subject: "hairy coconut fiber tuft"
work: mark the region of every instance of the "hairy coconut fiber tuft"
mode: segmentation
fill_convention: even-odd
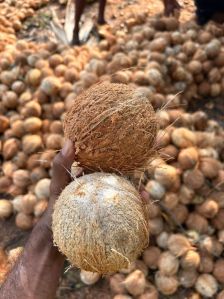
[[[93,86],[78,96],[72,108],[66,115],[64,122],[64,131],[67,138],[75,142],[77,157],[77,161],[84,167],[93,170],[102,170],[106,172],[115,171],[125,173],[131,172],[136,169],[143,169],[155,151],[155,139],[157,131],[157,120],[153,109],[148,99],[134,89],[124,84],[106,83],[100,83]]]
[[[94,173],[78,178],[67,186],[62,192],[55,205],[52,225],[54,241],[62,253],[67,257],[71,264],[87,271],[96,272],[103,274],[114,272],[127,267],[133,262],[148,244],[149,234],[147,211],[148,206],[143,203],[138,193],[132,185],[125,179],[112,174]]]

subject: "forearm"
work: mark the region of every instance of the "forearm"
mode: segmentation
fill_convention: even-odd
[[[54,299],[64,262],[64,258],[53,245],[52,238],[52,233],[41,219],[40,221],[33,230],[22,255],[13,269],[5,283],[0,290],[0,299],[6,299]]]

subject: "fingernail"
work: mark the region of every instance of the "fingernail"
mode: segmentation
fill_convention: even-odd
[[[72,141],[68,140],[66,140],[66,141],[61,151],[61,152],[63,156],[67,156],[71,154],[73,150],[73,145]]]

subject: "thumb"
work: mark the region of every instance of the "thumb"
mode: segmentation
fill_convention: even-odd
[[[75,159],[75,147],[73,143],[69,140],[67,140],[64,145],[62,149],[55,157],[53,161],[52,172],[52,176],[50,188],[50,193],[51,197],[56,198],[60,195],[61,191],[70,183],[72,179],[70,174],[71,168],[72,165]]]

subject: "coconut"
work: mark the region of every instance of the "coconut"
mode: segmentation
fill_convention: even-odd
[[[217,39],[213,39],[212,41],[208,43],[205,47],[206,55],[207,53],[208,58],[213,58],[217,57],[220,51],[221,46],[221,42]]]
[[[150,84],[154,86],[158,86],[162,85],[163,81],[162,75],[160,71],[158,69],[154,68],[151,68],[147,71],[146,76],[147,74],[147,78]]]
[[[197,164],[199,156],[197,149],[193,147],[188,147],[190,148],[182,149],[180,152],[178,156],[178,161],[183,169],[188,169],[192,168]]]
[[[3,148],[2,150],[3,156],[6,160],[10,159],[14,156],[15,156],[18,151],[19,151],[20,145],[19,141],[17,139],[11,138],[7,140],[3,143]]]
[[[128,83],[130,78],[129,77],[127,73],[128,72],[123,71],[119,71],[117,72],[111,76],[111,82],[114,83],[121,83],[126,84]]]
[[[97,273],[90,272],[82,270],[81,269],[80,276],[81,281],[87,285],[91,285],[96,283],[100,278],[100,275]]]
[[[203,157],[200,162],[200,169],[204,176],[210,179],[212,179],[218,176],[219,171],[221,168],[221,164],[216,160],[212,158],[208,157]]]
[[[146,280],[143,272],[139,270],[135,270],[135,271],[128,275],[124,282],[123,283],[125,287],[131,295],[136,296],[140,295],[144,292],[146,285]]]
[[[45,78],[44,79],[41,83],[40,89],[48,95],[52,95],[52,96],[56,94],[60,90],[61,84],[58,78],[51,76],[49,76]]]
[[[180,270],[180,272],[178,274],[179,281],[181,286],[183,286],[185,288],[189,288],[193,287],[196,281],[198,276],[198,272],[196,270],[189,268],[190,269],[186,269]],[[201,297],[195,296],[197,297],[193,296],[192,295],[191,299],[198,299]]]
[[[2,165],[2,170],[4,174],[5,175],[9,177],[12,177],[13,173],[13,172],[17,170],[17,166],[10,161],[5,161]]]
[[[173,144],[180,148],[185,148],[187,147],[196,145],[196,137],[194,133],[188,129],[184,128],[177,128],[172,132],[171,137]]]
[[[112,171],[129,172],[135,169],[144,167],[155,151],[154,145],[157,131],[157,122],[155,114],[152,107],[147,98],[140,94],[130,87],[122,84],[101,83],[95,85],[77,97],[74,105],[70,111],[65,115],[64,126],[65,136],[69,139],[75,142],[77,161],[86,168],[95,170],[100,169],[106,171]]]
[[[155,279],[156,285],[158,289],[161,293],[165,295],[169,295],[174,294],[177,290],[179,284],[178,280],[176,276],[167,276],[162,273],[160,272],[162,271],[157,271],[155,275]]]
[[[192,60],[188,65],[188,67],[189,71],[193,74],[200,74],[202,70],[202,64],[200,62],[196,60]]]
[[[177,258],[169,251],[164,251],[160,256],[158,263],[158,267],[161,273],[167,276],[171,276],[177,273],[179,266],[179,262]]]
[[[203,185],[205,181],[204,175],[203,174],[200,170],[196,169],[192,169],[194,170],[189,170],[185,171],[183,176],[183,180],[186,186],[194,190],[200,189]]]
[[[24,135],[25,131],[24,126],[24,121],[17,119],[19,120],[14,121],[11,125],[11,128],[13,136],[16,137],[20,138]]]
[[[161,252],[159,248],[154,246],[151,246],[145,250],[143,254],[143,260],[146,265],[151,269],[156,269],[158,268],[158,264],[159,258],[161,254]]]
[[[22,140],[22,144],[23,150],[26,154],[31,154],[38,151],[39,150],[41,150],[43,146],[41,137],[38,135],[25,135]]]
[[[34,207],[34,208],[33,212],[35,217],[41,217],[47,208],[48,206],[48,201],[44,199],[43,200],[39,200]]]
[[[27,118],[24,122],[24,128],[26,131],[26,132],[30,133],[34,133],[38,132],[41,128],[42,124],[42,122],[39,118],[35,117],[31,117]]]
[[[26,82],[32,86],[38,86],[40,84],[41,80],[41,75],[42,75],[40,70],[38,69],[31,69],[27,74],[26,80],[28,81]]]
[[[178,174],[176,168],[171,166],[167,164],[163,164],[155,169],[155,173],[154,174],[156,181],[157,181],[161,184],[167,188],[173,187],[178,179]]]
[[[29,185],[30,181],[30,175],[29,171],[21,169],[16,170],[13,174],[13,183],[17,186],[23,188],[27,187]]]
[[[184,236],[180,234],[172,234],[169,238],[167,244],[169,249],[174,255],[179,257],[184,255],[188,250],[192,249],[192,247],[188,239]]]
[[[2,98],[2,102],[5,107],[9,109],[15,109],[17,107],[18,103],[18,97],[16,93],[12,91],[7,91],[3,94]]]
[[[9,126],[9,122],[8,118],[2,115],[0,115],[0,133],[4,133],[4,132]]]
[[[198,214],[199,213],[194,212],[190,214],[186,222],[186,227],[187,225],[188,229],[197,231],[198,232],[201,234],[206,233],[208,230],[208,221],[203,217]]]
[[[155,39],[150,43],[150,50],[153,51],[164,52],[165,48],[167,47],[168,43],[166,39],[162,37],[159,37]]]
[[[19,212],[16,216],[15,222],[17,227],[23,230],[28,230],[32,228],[33,224],[33,220],[32,216],[24,214],[25,213]]]
[[[63,137],[59,134],[51,134],[47,137],[46,144],[47,149],[53,149],[57,150],[61,148],[62,146],[63,141]]]
[[[45,178],[41,180],[36,184],[35,189],[35,195],[36,195],[38,199],[48,199],[50,195],[50,179],[46,178]]]
[[[1,199],[0,202],[0,219],[9,217],[13,212],[13,208],[12,204],[9,200]]]
[[[63,190],[56,203],[54,209],[52,226],[54,241],[62,253],[66,255],[70,262],[74,265],[88,271],[100,273],[109,273],[128,267],[132,261],[134,261],[148,243],[148,234],[149,234],[146,209],[141,200],[138,193],[130,183],[124,179],[115,175],[95,173],[78,178],[72,182]]]
[[[207,298],[214,298],[215,295],[218,290],[218,284],[216,280],[212,275],[208,274],[201,274],[198,278],[196,282],[195,287],[198,292],[198,293]]]

